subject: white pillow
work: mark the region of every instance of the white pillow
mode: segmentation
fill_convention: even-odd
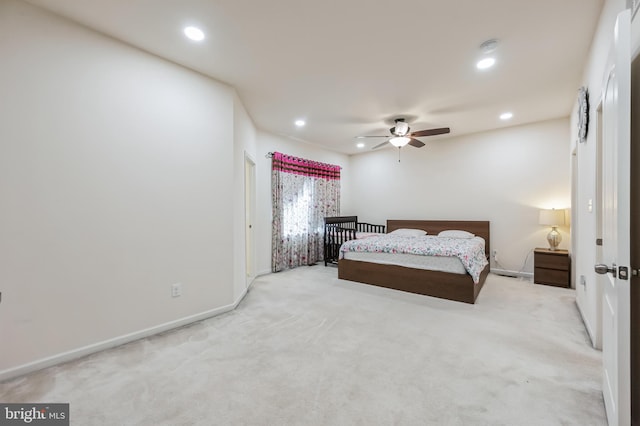
[[[389,235],[403,236],[410,237],[417,237],[427,235],[427,232],[423,230],[418,229],[414,229],[402,228],[401,229],[397,229],[389,233]]]
[[[456,238],[469,239],[475,237],[475,235],[469,232],[461,230],[444,230],[446,231],[441,231],[438,235],[439,237],[452,238]]]

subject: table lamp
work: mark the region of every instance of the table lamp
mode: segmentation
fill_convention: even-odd
[[[549,249],[553,251],[556,250],[562,239],[562,235],[558,232],[557,227],[565,224],[565,213],[563,209],[558,210],[554,209],[544,209],[539,211],[539,225],[552,226],[552,229],[547,236],[550,247]]]

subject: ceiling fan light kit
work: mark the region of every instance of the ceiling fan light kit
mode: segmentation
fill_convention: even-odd
[[[411,140],[411,138],[404,136],[398,136],[390,139],[389,142],[393,145],[399,148],[400,148],[408,144]]]

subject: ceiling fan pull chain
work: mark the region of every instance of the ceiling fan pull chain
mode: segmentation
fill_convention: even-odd
[[[400,159],[400,155],[401,147],[398,147],[398,160],[399,164],[401,162]]]

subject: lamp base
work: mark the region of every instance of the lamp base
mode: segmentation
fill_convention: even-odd
[[[562,238],[561,234],[557,231],[557,227],[554,226],[547,236],[547,240],[550,246],[550,250],[555,251],[559,245],[562,240]]]

